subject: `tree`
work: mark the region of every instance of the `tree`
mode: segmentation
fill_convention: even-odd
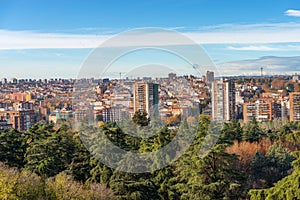
[[[292,163],[294,170],[291,175],[290,175],[275,183],[274,187],[268,188],[270,189],[251,190],[249,191],[249,195],[251,200],[262,200],[283,199],[300,199],[300,187],[299,189],[300,183],[300,152],[297,152],[292,155],[297,159]]]
[[[265,156],[260,154],[257,152],[254,156],[252,160],[251,169],[252,167],[252,173],[251,171],[252,180],[254,183],[254,188],[263,188],[272,186],[273,184],[284,177],[288,175],[288,171],[292,168],[291,163],[292,162],[294,158],[290,154],[289,152],[282,147],[282,145],[278,145],[277,143],[274,143],[270,148]],[[276,176],[273,175],[276,174]]]
[[[140,146],[140,150],[138,151],[142,152],[140,153],[157,151],[159,150],[168,144],[172,140],[173,136],[174,133],[167,128],[167,126],[164,126],[158,133],[158,134],[152,137],[148,138],[143,138],[143,139]],[[151,173],[151,180],[153,183],[159,196],[163,199],[168,199],[169,195],[168,193],[170,189],[169,181],[170,179],[173,175],[172,168],[169,166]],[[156,168],[157,166],[158,168],[161,163],[161,162],[165,162],[169,160],[171,158],[167,157],[173,153],[169,153],[168,156],[164,157],[160,157],[152,158],[153,161],[152,166]],[[176,151],[176,149],[172,149],[172,151]],[[174,154],[175,156],[175,152],[173,152]]]
[[[170,179],[171,190],[169,193],[171,199],[235,199],[239,196],[241,196],[244,189],[243,184],[245,180],[244,175],[236,168],[238,160],[236,155],[230,154],[225,152],[225,149],[229,144],[217,144],[208,152],[200,157],[199,156],[199,152],[203,144],[204,139],[209,130],[209,127],[214,128],[209,119],[205,116],[200,116],[200,122],[198,131],[194,142],[187,152],[179,160],[175,162],[173,167],[174,169],[172,173],[176,175]]]
[[[87,149],[83,144],[80,139],[78,135],[76,135],[74,139],[75,145],[74,151],[71,163],[70,164],[68,167],[68,170],[74,178],[74,180],[82,182],[86,182],[90,177],[90,172],[92,168],[91,163],[90,165],[91,157],[90,153]]]
[[[295,88],[293,83],[288,83],[286,87],[287,92],[294,92],[294,90]]]
[[[18,178],[16,184],[14,188],[14,192],[19,199],[30,200],[37,200],[44,199],[44,184],[43,179],[36,174],[29,171],[25,169],[24,169],[18,173]]]
[[[256,119],[255,118],[247,124],[244,132],[242,137],[244,141],[254,142],[259,141],[263,136],[264,138],[265,134],[261,128],[260,128],[258,123]]]
[[[267,165],[266,157],[258,152],[257,150],[252,159],[251,166],[251,172],[249,176],[249,180],[250,184],[249,185],[255,188],[260,187],[261,187],[261,183],[265,182],[264,181],[265,174],[264,173],[265,168]]]
[[[93,158],[91,158],[90,162],[91,170],[89,171],[90,175],[90,177],[88,180],[88,182],[95,183],[100,183],[106,186],[109,186],[109,184],[113,171],[111,168],[109,168],[103,164],[98,161],[97,159]]]
[[[153,183],[150,179],[150,174],[137,174],[121,172],[116,170],[113,175],[110,182],[110,186],[114,193],[116,197],[117,195],[117,199],[132,200],[132,199],[136,200],[143,199],[160,199],[154,184]]]
[[[25,157],[26,163],[25,167],[40,175],[50,177],[55,175],[67,169],[68,165],[71,163],[73,156],[75,145],[73,138],[73,134],[67,126],[63,126],[57,130],[52,129],[50,134],[43,134],[45,138],[41,137],[39,140],[38,138],[29,144]],[[48,130],[44,131],[49,131],[47,126],[40,125]]]
[[[48,200],[55,200],[59,199],[64,200],[71,199],[86,200],[84,199],[103,200],[111,200],[116,199],[111,190],[101,184],[95,184],[97,183],[89,184],[90,183],[83,184],[79,182],[74,181],[73,178],[65,173],[61,173],[53,177],[46,179],[42,178],[36,174],[24,169],[20,171],[15,168],[10,168],[0,163],[0,199],[17,200],[39,200],[43,199]]]
[[[243,184],[245,180],[244,175],[235,169],[234,165],[238,162],[236,155],[227,154],[224,150],[224,146],[223,148],[222,145],[218,145],[213,148],[214,149],[202,158],[199,158],[197,154],[190,157],[189,161],[184,159],[186,161],[179,161],[176,166],[175,172],[174,173],[178,175],[170,181],[175,185],[172,186],[174,194],[173,193],[173,198],[186,199],[235,199],[240,196],[241,196],[244,189]]]
[[[0,163],[0,199],[10,199],[15,200],[13,199],[35,200],[44,199],[44,192],[43,183],[40,177],[39,177],[35,174],[31,172],[26,170],[22,170],[21,172],[15,168],[10,168]]]
[[[288,171],[292,168],[291,164],[294,159],[294,158],[290,153],[288,150],[284,149],[282,145],[275,143],[270,147],[270,148],[267,153],[266,156],[268,164],[268,169],[265,174],[269,175],[268,177],[268,182],[273,183],[268,186],[271,186],[274,182],[276,182],[284,177],[288,175]],[[276,174],[276,176],[273,175]]]
[[[233,141],[236,140],[239,142],[242,140],[243,129],[240,124],[239,122],[233,120],[227,123],[224,123],[221,133],[220,140],[221,143],[225,143],[233,144]]]
[[[147,117],[148,115],[146,111],[142,110],[137,110],[139,111],[136,111],[132,119],[134,123],[135,123],[140,126],[147,126],[149,123],[149,118]]]
[[[160,198],[165,200],[172,199],[172,195],[171,188],[170,179],[175,176],[173,173],[173,168],[170,166],[168,166],[164,168],[156,171],[151,174],[151,179],[155,186],[158,194],[160,197]]]
[[[0,161],[10,166],[15,167],[22,168],[24,165],[24,155],[26,150],[27,142],[26,144],[26,139],[22,133],[17,131],[18,130],[11,129],[13,130],[6,130],[0,133]]]

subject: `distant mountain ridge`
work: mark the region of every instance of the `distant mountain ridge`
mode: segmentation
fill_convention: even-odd
[[[300,56],[286,57],[268,56],[264,56],[257,59],[250,59],[234,61],[226,62],[222,63],[218,65],[217,66],[220,71],[221,74],[226,75],[260,75],[260,68],[263,67],[264,73],[265,75],[286,74],[293,74],[298,72],[299,74],[300,70]]]

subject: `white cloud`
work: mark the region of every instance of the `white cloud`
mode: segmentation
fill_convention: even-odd
[[[246,47],[229,47],[233,50],[252,50],[263,51],[276,50],[263,44],[274,43],[295,43],[300,42],[300,24],[294,23],[275,23],[273,24],[248,24],[244,25],[236,24],[227,24],[189,29],[183,27],[175,30],[181,30],[183,34],[187,36],[192,40],[199,44],[259,44],[262,46],[253,45]],[[57,48],[95,48],[114,35],[106,33],[104,34],[81,34],[47,33],[39,33],[32,31],[20,31],[0,30],[0,50],[11,49],[34,49]],[[143,45],[174,45],[187,44],[186,41],[180,41],[176,38],[172,38],[167,41],[162,41],[161,39],[167,36],[162,33],[157,33],[153,35],[152,40],[147,40],[147,32],[145,32],[145,41],[143,41]],[[139,44],[140,45],[143,38],[139,41],[135,41],[136,39],[134,35],[132,35],[109,45],[114,46],[122,46]]]
[[[271,46],[265,45],[257,45],[237,46],[228,46],[225,48],[229,50],[240,51],[300,51],[300,45],[286,44],[272,44]]]
[[[208,27],[203,28],[187,34],[189,36],[193,39],[199,43],[204,44],[258,44],[279,43],[300,42],[300,24],[292,23],[276,23],[272,24],[248,24],[244,25],[236,24],[229,24],[219,25]]]
[[[267,46],[261,46],[263,45],[258,46],[250,45],[251,46],[236,47],[232,46],[228,46],[227,49],[231,50],[242,51],[275,51],[280,50],[280,49]]]
[[[107,38],[106,36],[88,35],[68,34],[46,33],[38,33],[30,31],[18,31],[0,30],[0,49],[4,50],[7,49],[28,49],[61,48],[92,48],[96,47],[99,42],[103,41]]]
[[[300,17],[300,10],[296,10],[290,9],[286,11],[285,14],[285,15],[290,16],[296,17]]]

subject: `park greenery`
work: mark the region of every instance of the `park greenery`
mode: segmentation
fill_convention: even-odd
[[[245,124],[235,121],[231,121],[224,124],[221,130],[219,139],[210,152],[199,158],[199,152],[210,125],[210,118],[201,114],[195,138],[192,144],[180,158],[166,167],[149,173],[127,173],[110,168],[98,161],[87,149],[81,139],[80,131],[76,131],[68,124],[55,125],[51,124],[36,124],[26,132],[19,132],[15,130],[2,130],[0,134],[0,199],[86,199],[176,199],[180,200],[191,199],[300,199],[300,131],[300,123],[280,121],[261,122],[252,121]],[[139,138],[128,135],[121,130],[116,123],[103,123],[99,129],[115,144],[127,151],[144,152],[155,151],[163,147],[171,141],[176,134],[176,130],[165,127],[161,128],[155,136],[147,138]],[[140,163],[130,163],[134,166]],[[144,121],[139,122],[144,126]]]

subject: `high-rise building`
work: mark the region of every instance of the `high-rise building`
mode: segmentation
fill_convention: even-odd
[[[158,89],[159,85],[154,83],[138,82],[136,82],[134,86],[134,112],[141,110],[146,111],[149,116],[154,112],[153,108],[154,105],[158,105],[159,99]]]
[[[16,84],[18,83],[18,80],[16,78],[12,78],[11,81],[11,83]]]
[[[290,97],[289,102],[290,100],[290,121],[300,121],[300,92],[292,92],[294,93],[290,93]]]
[[[7,84],[7,78],[3,78],[2,80],[2,84]]]
[[[281,118],[284,119],[288,119],[290,114],[290,106],[289,101],[288,101],[284,99],[281,101]]]
[[[215,120],[228,121],[236,118],[236,114],[235,109],[236,109],[235,102],[235,83],[231,80],[226,80],[220,79],[222,80],[217,80],[212,83],[212,119]]]
[[[214,83],[214,72],[212,71],[207,71],[206,74],[206,83],[211,84],[213,81]]]
[[[292,81],[295,82],[299,82],[300,78],[300,77],[296,72],[292,77]]]

